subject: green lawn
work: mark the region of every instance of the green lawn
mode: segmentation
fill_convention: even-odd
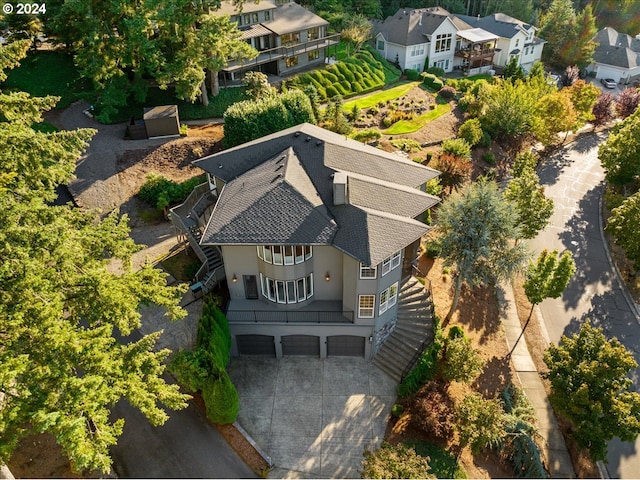
[[[478,74],[473,76],[463,77],[469,80],[476,81],[480,80],[484,80],[491,81],[492,78],[496,78],[492,76],[487,74]]]
[[[2,90],[17,90],[27,92],[33,96],[45,96],[50,95],[62,97],[55,108],[65,108],[78,99],[86,97],[90,90],[90,82],[81,78],[74,64],[71,56],[62,52],[40,51],[28,55],[17,68],[8,71],[8,77],[2,86]]]
[[[378,104],[380,102],[384,102],[398,98],[404,95],[422,82],[407,82],[388,89],[381,90],[374,93],[349,102],[344,102],[343,110],[347,112],[351,111],[355,105],[362,109],[368,108]]]
[[[449,103],[438,103],[435,109],[432,110],[411,120],[401,120],[395,123],[389,128],[387,130],[383,130],[382,133],[388,135],[394,135],[412,133],[424,127],[425,125],[451,110]]]
[[[406,446],[414,448],[417,454],[429,458],[429,465],[431,468],[431,473],[440,479],[464,479],[468,478],[465,470],[457,462],[455,455],[435,445],[425,441],[413,441],[404,443]]]

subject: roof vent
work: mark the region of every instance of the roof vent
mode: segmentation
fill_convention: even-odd
[[[298,137],[300,134],[300,132],[295,132],[294,135],[296,137]]]
[[[307,136],[309,137],[306,137],[305,141],[308,142],[311,140],[311,137]]]
[[[336,172],[333,179],[333,189],[334,205],[343,205],[348,203],[347,196],[347,174],[343,172]]]
[[[218,164],[218,168],[221,169],[223,168],[223,165],[222,164]]]
[[[318,146],[322,145],[323,142],[321,140],[317,140],[316,142],[316,146]]]

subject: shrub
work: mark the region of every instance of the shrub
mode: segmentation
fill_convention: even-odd
[[[456,381],[465,383],[469,383],[475,379],[481,372],[484,367],[484,363],[478,350],[473,348],[469,339],[463,336],[447,339],[445,346],[444,360],[442,364],[442,376],[447,381]]]
[[[152,173],[147,175],[145,183],[140,188],[138,195],[141,199],[161,210],[184,201],[195,187],[204,181],[203,177],[199,176],[179,183],[157,174]]]
[[[495,165],[496,161],[496,158],[493,152],[490,151],[486,151],[488,152],[483,153],[482,158],[484,161],[490,165]]]
[[[380,447],[374,451],[365,450],[362,465],[361,477],[375,479],[400,478],[434,478],[430,473],[428,458],[417,455],[414,449],[405,446],[400,444],[394,446],[384,441]]]
[[[512,168],[512,176],[515,178],[522,176],[525,171],[532,171],[536,168],[538,161],[537,155],[530,151],[525,151],[527,152],[522,152],[516,156]]]
[[[480,122],[477,118],[473,118],[465,121],[460,127],[458,131],[458,136],[466,141],[472,147],[476,145],[481,141],[483,136],[483,131]]]
[[[482,131],[482,138],[479,144],[479,145],[483,147],[488,148],[491,146],[492,139],[490,134],[486,131]]]
[[[428,181],[425,186],[425,190],[428,194],[439,197],[441,195],[443,188],[441,183],[438,177],[437,177]],[[428,152],[426,160],[427,162],[432,158]]]
[[[185,389],[190,392],[195,392],[203,388],[205,381],[210,374],[210,364],[209,359],[206,353],[203,349],[198,349],[194,351],[190,350],[181,350],[174,355],[168,365],[168,370]]]
[[[420,143],[414,140],[410,139],[403,138],[401,139],[394,139],[390,141],[391,145],[402,150],[403,151],[409,153],[414,153],[420,151],[422,148]]]
[[[258,101],[243,101],[230,106],[224,113],[224,143],[227,148],[273,133],[304,122],[316,123],[311,103],[308,97],[300,90],[292,89],[285,93]]]
[[[425,256],[428,258],[433,258],[431,259],[437,258],[437,257],[441,252],[441,247],[439,243],[435,241],[429,240],[425,242]]]
[[[442,149],[445,154],[449,154],[457,158],[466,159],[470,159],[471,149],[471,145],[461,138],[457,138],[455,139],[447,139],[442,142]]]
[[[391,415],[395,417],[398,417],[403,413],[404,409],[403,405],[402,404],[394,403],[391,410]]]
[[[434,321],[434,340],[432,344],[427,347],[420,357],[417,363],[404,379],[398,386],[398,395],[401,397],[406,397],[415,393],[428,381],[433,379],[437,371],[438,363],[444,340],[442,330],[439,325],[439,321],[436,317]]]
[[[374,140],[380,139],[382,135],[378,129],[366,129],[364,130],[358,131],[351,135],[352,139],[365,143]]]
[[[424,70],[426,72],[440,78],[444,77],[446,73],[445,70],[439,67],[430,67]]]
[[[456,325],[450,327],[447,337],[449,339],[461,338],[465,337],[465,335],[464,331],[460,326]]]
[[[423,78],[423,84],[430,89],[434,91],[439,91],[443,86],[443,82],[436,76],[430,73],[422,73],[421,75]]]
[[[411,416],[412,424],[439,439],[446,439],[451,438],[453,431],[454,417],[453,412],[454,408],[454,404],[446,389],[442,383],[434,381],[430,381],[419,390],[415,397],[413,409],[416,414]]]
[[[439,95],[443,98],[448,100],[453,99],[456,93],[456,91],[454,88],[444,85],[438,92]]]
[[[404,72],[408,80],[413,81],[419,80],[420,76],[418,71],[414,69],[405,69],[405,71]]]
[[[210,376],[205,382],[202,389],[202,395],[206,408],[206,415],[209,420],[218,424],[232,424],[237,418],[239,410],[239,396],[237,391],[230,379],[226,371],[221,371],[218,377]]]

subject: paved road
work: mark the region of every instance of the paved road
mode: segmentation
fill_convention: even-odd
[[[597,146],[607,137],[603,134],[588,134],[557,153],[546,162],[540,173],[541,183],[546,186],[546,192],[556,203],[551,225],[529,244],[536,253],[544,248],[571,251],[576,262],[577,272],[561,298],[546,300],[539,305],[551,342],[558,343],[562,335],[570,335],[576,332],[586,318],[592,319],[592,324],[602,327],[607,337],[617,337],[634,355],[640,364],[640,325],[625,295],[614,269],[609,260],[601,231],[600,204],[603,188],[604,173],[597,157]],[[610,443],[607,468],[610,478],[637,478],[640,474],[640,439],[633,444],[614,441]],[[637,369],[632,375],[636,390],[640,391],[640,373]]]

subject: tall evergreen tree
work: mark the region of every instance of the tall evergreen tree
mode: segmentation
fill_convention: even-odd
[[[167,385],[162,377],[167,350],[152,351],[159,333],[123,345],[113,337],[116,332],[126,336],[140,325],[140,305],[155,304],[165,307],[169,316],[175,320],[185,313],[178,305],[182,289],[166,286],[166,274],[148,264],[136,272],[129,267],[132,254],[141,248],[130,239],[127,219],[114,213],[102,219],[96,214],[65,206],[52,206],[47,203],[55,199],[55,186],[69,181],[77,161],[94,132],[87,130],[40,133],[30,127],[41,118],[42,111],[52,107],[56,99],[31,99],[27,94],[14,93],[0,95],[0,203],[0,389],[2,395],[0,414],[0,461],[6,462],[22,438],[32,432],[52,433],[77,470],[98,469],[107,473],[111,464],[108,447],[116,443],[123,427],[124,420],[110,418],[110,408],[124,397],[156,426],[168,419],[164,408],[183,408],[186,398],[175,385]],[[113,259],[121,260],[123,266],[117,274],[109,267]],[[27,114],[16,115],[16,104]]]

